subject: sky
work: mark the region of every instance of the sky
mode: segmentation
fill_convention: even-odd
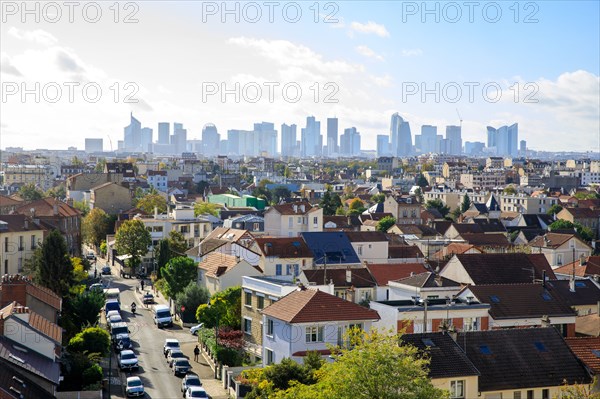
[[[397,112],[410,123],[413,138],[425,124],[438,126],[438,134],[444,134],[446,125],[462,125],[463,141],[486,141],[485,128],[519,123],[519,140],[526,140],[529,149],[552,151],[600,151],[600,6],[598,1],[460,2],[343,1],[337,2],[202,2],[198,1],[74,2],[72,7],[62,2],[27,2],[2,1],[0,36],[0,79],[2,86],[0,105],[0,148],[13,147],[59,149],[74,146],[83,149],[85,137],[103,138],[105,149],[116,148],[131,113],[157,135],[157,122],[183,122],[190,139],[200,139],[203,125],[213,122],[224,139],[228,129],[251,129],[255,122],[298,124],[298,134],[311,114],[321,121],[321,133],[325,135],[327,117],[338,117],[340,130],[354,126],[361,133],[363,149],[375,149],[377,134],[388,134],[391,114]]]

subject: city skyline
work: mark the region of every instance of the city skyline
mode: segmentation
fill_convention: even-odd
[[[134,24],[121,21],[114,23],[112,10],[104,9],[102,20],[92,25],[78,14],[72,24],[64,19],[58,23],[10,16],[0,29],[2,50],[1,72],[3,85],[1,147],[14,146],[53,148],[84,147],[84,136],[118,140],[130,111],[154,130],[161,120],[185,121],[188,139],[200,139],[204,125],[214,123],[222,134],[229,129],[251,129],[257,118],[280,126],[284,123],[302,125],[307,114],[322,122],[323,145],[327,145],[327,117],[339,118],[338,140],[344,129],[354,126],[360,131],[362,148],[376,150],[378,135],[389,133],[389,116],[396,111],[412,124],[412,136],[420,133],[416,126],[459,126],[462,119],[462,142],[478,142],[488,126],[504,126],[519,121],[520,133],[526,138],[531,149],[553,151],[584,151],[597,149],[600,126],[600,79],[598,2],[538,2],[534,15],[520,3],[519,13],[502,3],[501,18],[496,21],[477,10],[471,22],[465,9],[461,21],[454,23],[440,3],[434,3],[438,16],[420,10],[415,14],[406,13],[405,3],[385,3],[385,8],[362,2],[338,2],[333,10],[320,3],[318,13],[303,4],[302,18],[293,24],[277,10],[271,23],[264,9],[262,20],[253,24],[245,14],[238,17],[203,14],[202,3],[182,3],[177,7],[163,2],[139,3]],[[93,82],[103,90],[98,103],[82,99],[82,85]],[[66,100],[69,81],[78,83],[73,103]],[[295,84],[303,90],[298,102],[283,98],[286,84],[288,97],[293,97]],[[61,101],[51,102],[55,85],[63,89]],[[40,102],[23,90],[34,89],[38,82]],[[263,92],[259,101],[253,102],[256,87]],[[91,44],[101,35],[103,48]],[[125,103],[125,96],[137,99],[138,103]],[[500,88],[501,98],[496,101],[493,91]],[[274,101],[269,101],[269,87],[273,87]],[[476,87],[474,99],[469,98],[471,87]],[[482,87],[492,88],[484,97]],[[565,134],[578,139],[564,141]]]

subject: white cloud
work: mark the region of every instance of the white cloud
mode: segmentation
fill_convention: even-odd
[[[421,49],[404,49],[401,51],[401,55],[404,57],[408,57],[421,56],[423,53]]]
[[[0,74],[3,74],[10,75],[19,77],[23,75],[22,74],[13,64],[11,59],[8,55],[7,53],[2,52],[0,55]]]
[[[384,25],[376,23],[372,21],[369,21],[365,24],[359,22],[353,21],[350,26],[351,30],[359,33],[368,34],[374,34],[380,37],[389,37],[390,33],[387,30]]]
[[[380,61],[384,61],[384,57],[380,55],[368,47],[363,45],[359,45],[354,49],[360,54],[368,58],[372,58],[377,60]]]
[[[379,87],[387,88],[392,86],[393,80],[393,79],[390,75],[387,75],[383,76],[371,76],[369,77],[372,82]]]
[[[43,30],[37,29],[38,30],[28,31],[20,30],[12,26],[7,33],[12,36],[20,40],[32,41],[33,42],[44,45],[49,46],[56,44],[58,40],[55,36]]]

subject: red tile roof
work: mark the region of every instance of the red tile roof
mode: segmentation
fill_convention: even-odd
[[[62,201],[52,198],[46,198],[31,202],[16,209],[18,214],[19,213],[30,215],[30,209],[35,209],[35,217],[54,217],[54,205],[57,205],[58,216],[63,217],[81,216],[81,212]]]
[[[314,256],[312,252],[301,238],[297,237],[264,237],[262,238],[256,238],[255,241],[261,253],[265,256],[284,258],[311,258]]]
[[[318,290],[306,289],[292,292],[264,309],[262,313],[267,316],[272,317],[290,323],[303,323],[337,321],[374,320],[379,320],[380,318],[377,312],[354,303]]]
[[[408,277],[412,274],[418,274],[428,271],[422,263],[409,263],[389,264],[368,264],[366,265],[380,287],[388,285],[388,282]]]
[[[596,375],[600,374],[600,337],[589,337],[581,338],[566,338],[567,343],[575,355]],[[596,353],[592,352],[596,350]]]
[[[309,213],[314,209],[311,204],[307,202],[296,202],[294,203],[289,203],[272,206],[269,210],[272,209],[277,211],[283,215],[301,215]],[[304,207],[304,211],[302,211],[302,206]]]

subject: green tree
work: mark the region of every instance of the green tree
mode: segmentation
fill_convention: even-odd
[[[44,192],[37,187],[32,183],[28,183],[21,186],[17,194],[26,201],[35,201],[44,198]]]
[[[172,253],[170,249],[169,240],[167,239],[160,240],[158,245],[157,252],[155,253],[157,265],[157,279],[162,278],[162,271],[172,257]]]
[[[359,214],[363,212],[365,209],[363,201],[358,198],[354,198],[350,203],[349,208],[350,211],[355,211]]]
[[[84,242],[91,245],[98,247],[101,243],[111,231],[111,217],[103,210],[99,208],[94,208],[82,219],[82,231]]]
[[[508,186],[504,188],[503,193],[507,195],[513,195],[517,193],[517,190],[512,185],[508,185]]]
[[[425,207],[426,205],[426,209],[437,209],[444,218],[450,211],[450,208],[446,205],[439,199],[434,199],[426,202]]]
[[[563,208],[562,206],[558,204],[554,204],[548,209],[547,214],[550,215],[558,214]]]
[[[423,174],[420,174],[417,179],[416,182],[416,184],[420,187],[426,187],[430,184],[429,183]]]
[[[204,323],[205,328],[214,328],[217,323],[217,318],[220,327],[230,327],[237,330],[241,325],[241,287],[231,287],[223,291],[217,293],[212,296],[210,300],[210,306],[206,304],[200,305],[196,311],[196,317],[199,322]]]
[[[104,171],[106,163],[106,159],[104,158],[102,158],[98,160],[95,166],[94,171],[98,173],[102,173]]]
[[[569,385],[565,380],[565,384],[560,388],[559,392],[555,394],[554,399],[600,399],[600,392],[595,392],[593,387],[597,386],[597,377],[594,377],[590,384],[581,384],[577,383]]]
[[[158,194],[153,194],[149,193],[143,197],[138,200],[135,206],[142,211],[147,214],[153,214],[156,207],[159,214],[165,213],[167,210],[167,201],[162,195]]]
[[[171,258],[182,256],[186,256],[185,252],[188,248],[188,244],[183,234],[177,231],[173,230],[170,231],[167,239],[169,244],[169,248],[171,253]]]
[[[59,185],[50,189],[46,191],[45,196],[60,199],[66,198],[66,189],[63,183]]]
[[[337,208],[338,207],[335,207],[332,200],[332,196],[330,188],[328,188],[325,192],[322,197],[319,205],[323,210],[323,214],[326,215],[334,215]]]
[[[214,203],[204,202],[196,202],[194,205],[194,215],[197,216],[204,214],[210,214],[214,216],[218,217],[219,213],[219,209],[220,209],[218,205]]]
[[[275,187],[272,191],[271,198],[272,196],[273,203],[278,204],[282,198],[283,199],[290,198],[291,194],[290,190],[286,187],[282,186],[277,186],[279,187]]]
[[[569,221],[561,219],[558,219],[552,223],[549,227],[551,231],[565,229],[563,230],[571,229],[575,229],[581,238],[586,241],[591,241],[594,237],[594,232],[590,229],[584,226],[579,223],[573,223]]]
[[[209,291],[204,287],[198,286],[195,281],[191,281],[184,289],[183,291],[176,295],[176,307],[179,311],[183,307],[186,309],[181,313],[181,317],[184,323],[193,323],[196,319],[196,309],[202,304],[206,304],[210,297]]]
[[[187,257],[181,256],[171,259],[161,271],[162,275],[166,282],[166,293],[171,298],[176,298],[176,295],[183,291],[190,281],[197,281],[197,263],[192,259]]]
[[[108,354],[110,349],[110,337],[107,331],[98,327],[90,327],[85,329],[70,340],[67,347],[68,351],[78,352],[82,352],[86,351],[90,353],[98,353],[104,356]]]
[[[149,247],[152,242],[150,234],[141,220],[127,220],[118,229],[115,236],[115,247],[119,255],[131,255],[131,259],[128,259],[129,264],[135,271],[141,260],[141,257],[147,253]]]
[[[596,199],[600,198],[600,194],[599,194],[595,192],[591,191],[589,192],[578,192],[574,194],[574,197],[580,200],[591,199]]]
[[[379,231],[385,232],[396,223],[396,219],[394,217],[390,216],[386,216],[386,217],[381,218],[377,224],[376,229]]]
[[[82,216],[84,216],[84,217],[89,213],[90,209],[89,204],[84,200],[80,201],[74,201],[73,203],[73,207],[81,212]]]
[[[450,215],[451,219],[455,221],[459,218],[461,214],[460,207],[458,207],[451,211]]]
[[[415,196],[417,200],[418,203],[423,203],[424,201],[423,195],[421,187],[417,187],[415,190]]]
[[[100,252],[103,257],[106,256],[107,252],[107,244],[105,240],[102,240],[99,247],[100,251]]]
[[[343,206],[339,206],[336,210],[335,215],[340,215],[342,216],[346,215],[346,212]]]
[[[69,290],[73,283],[73,265],[67,249],[66,241],[58,230],[52,230],[44,239],[41,246],[35,252],[31,262],[32,270],[35,281],[39,284],[51,290],[60,296],[64,296],[68,294]]]
[[[460,211],[461,209],[461,213],[463,213],[467,211],[471,206],[471,201],[468,195],[468,194],[465,193],[465,194],[462,201]]]
[[[371,201],[375,203],[382,203],[384,202],[386,198],[385,194],[381,193],[377,193],[379,194],[376,194],[371,197]]]
[[[87,325],[92,326],[96,326],[99,320],[99,314],[105,303],[105,297],[103,293],[95,291],[85,291],[84,293],[67,297],[65,301],[65,314],[75,326],[83,326]]]

